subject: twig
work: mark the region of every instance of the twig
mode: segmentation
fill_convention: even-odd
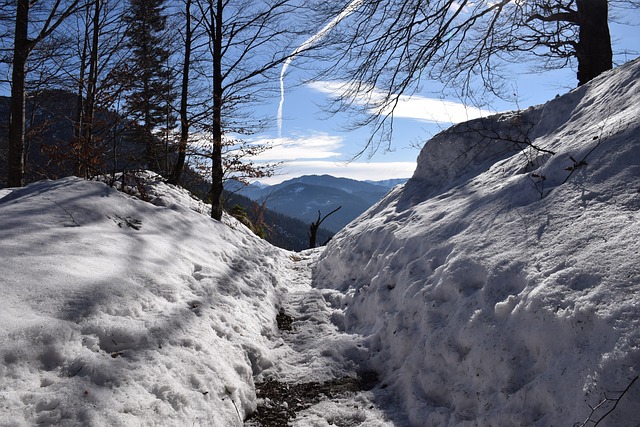
[[[630,389],[636,381],[640,376],[635,376],[627,386],[620,394],[617,398],[610,398],[605,395],[603,400],[600,401],[596,406],[592,407],[589,404],[591,411],[587,419],[581,423],[576,426],[579,427],[585,427],[589,422],[593,423],[594,427],[598,425],[602,420],[615,410],[618,404],[622,398]],[[613,402],[613,406],[605,413],[601,417],[596,420],[592,419],[592,418],[596,411],[604,405],[609,402]]]
[[[607,124],[603,124],[600,128],[600,134],[593,137],[593,140],[599,140],[584,156],[579,162],[571,156],[568,157],[575,163],[573,165],[566,168],[565,169],[569,171],[569,174],[561,184],[561,185],[567,182],[575,170],[583,166],[587,165],[586,159],[592,154],[595,149],[596,149],[606,140],[614,133],[611,131],[603,138],[603,131]]]
[[[235,402],[233,398],[233,393],[229,388],[225,386],[225,393],[229,398],[229,399],[235,408],[239,418],[240,422],[243,423],[243,419]]]
[[[78,224],[70,212],[65,208],[58,202],[54,200],[52,200],[53,202],[54,203],[62,209],[71,219],[75,226],[80,226],[80,224]]]

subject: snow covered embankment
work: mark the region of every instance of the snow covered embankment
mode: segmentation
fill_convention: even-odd
[[[275,322],[281,292],[280,273],[289,255],[261,240],[236,223],[236,230],[192,210],[199,205],[183,190],[157,182],[147,195],[160,207],[126,195],[99,183],[68,178],[60,180],[38,182],[12,192],[0,200],[0,424],[16,426],[41,424],[126,426],[143,425],[200,425],[223,426],[242,425],[242,420],[257,407],[252,376],[271,366],[270,340],[279,336]]]
[[[640,61],[636,60],[544,105],[518,113],[506,114],[458,125],[428,141],[420,156],[414,177],[403,187],[397,188],[333,239],[319,262],[314,284],[342,291],[346,330],[363,334],[371,352],[370,364],[381,373],[381,379],[401,396],[414,426],[570,426],[602,417],[614,402],[607,403],[592,415],[589,410],[606,396],[615,398],[640,372],[640,75]],[[640,421],[640,381],[636,382],[599,426],[636,426]],[[513,140],[535,145],[515,152]]]

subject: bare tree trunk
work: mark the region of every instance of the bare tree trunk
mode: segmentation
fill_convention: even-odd
[[[93,30],[90,57],[89,77],[87,87],[87,98],[85,108],[83,115],[84,116],[82,133],[81,138],[82,143],[81,176],[85,178],[89,178],[90,166],[89,161],[91,148],[93,141],[93,133],[95,110],[95,103],[98,69],[98,54],[99,34],[100,24],[99,20],[100,14],[100,0],[95,0],[94,4],[95,8],[92,24]]]
[[[341,209],[341,205],[335,209],[321,218],[321,212],[322,211],[318,210],[318,217],[316,221],[311,223],[310,230],[308,234],[309,240],[309,248],[312,249],[317,246],[317,233],[320,226],[323,221],[331,215]]]
[[[8,178],[7,183],[9,187],[19,187],[23,185],[24,165],[25,119],[25,97],[26,63],[30,49],[28,37],[28,25],[30,0],[18,0],[16,18],[13,63],[10,108],[9,141],[8,164]]]
[[[24,185],[25,129],[26,68],[26,64],[29,54],[33,47],[53,32],[66,18],[79,9],[78,4],[80,0],[75,0],[61,13],[56,16],[58,10],[59,2],[55,3],[39,34],[33,39],[28,38],[29,13],[31,0],[16,0],[16,17],[14,41],[14,51],[11,90],[9,136],[8,171],[7,182],[8,186],[20,186]]]
[[[180,181],[180,178],[184,169],[189,132],[188,105],[189,72],[190,64],[192,38],[191,17],[191,0],[186,0],[185,15],[186,13],[186,24],[185,45],[181,92],[180,112],[181,132],[178,150],[178,157],[172,174],[170,180],[171,183],[176,184]]]
[[[145,79],[143,83],[143,90],[145,95],[144,110],[144,117],[143,136],[145,143],[145,161],[147,169],[156,171],[157,169],[155,165],[156,161],[156,151],[154,145],[154,141],[152,129],[150,103],[151,102],[149,94],[150,88],[149,80]]]
[[[222,15],[224,7],[224,0],[217,0],[215,13],[213,8],[211,8],[212,20],[215,24],[215,33],[213,59],[213,110],[212,133],[213,144],[212,155],[212,174],[211,197],[212,208],[211,217],[217,220],[221,220],[222,216],[223,173],[222,158],[222,119],[221,115],[222,111],[222,97],[223,93],[222,78],[222,28],[223,22]]]
[[[87,59],[89,47],[89,30],[90,26],[89,22],[89,11],[87,10],[85,18],[85,24],[82,48],[80,59],[80,73],[78,83],[77,101],[76,110],[76,119],[74,129],[74,140],[72,143],[72,151],[75,156],[74,175],[81,176],[82,162],[81,148],[82,144],[81,140],[84,126],[84,107],[85,76],[87,63]]]
[[[579,40],[576,49],[576,54],[578,61],[578,70],[577,74],[579,85],[586,83],[605,71],[612,69],[612,54],[611,41],[608,23],[608,0],[577,0],[578,18],[580,23]]]

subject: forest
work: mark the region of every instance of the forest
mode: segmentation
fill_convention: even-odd
[[[1,184],[13,187],[44,177],[54,178],[71,174],[84,178],[131,169],[148,169],[162,174],[171,184],[183,181],[185,166],[212,184],[208,192],[213,218],[221,219],[225,179],[244,181],[274,175],[279,163],[255,162],[251,158],[271,147],[247,141],[247,137],[275,124],[272,119],[256,113],[256,106],[277,94],[281,80],[289,66],[305,69],[309,80],[323,77],[344,83],[343,92],[328,109],[353,111],[353,126],[371,125],[371,138],[363,145],[361,154],[388,142],[393,128],[393,112],[400,96],[415,92],[424,78],[442,80],[463,97],[478,89],[504,94],[502,67],[505,63],[532,61],[542,70],[560,67],[577,67],[577,84],[583,84],[613,66],[608,16],[637,8],[635,1],[577,0],[539,0],[528,2],[472,2],[404,0],[391,2],[354,0],[345,5],[341,1],[285,0],[254,1],[192,0],[169,2],[162,0],[57,0],[52,2],[21,0],[0,3],[0,19],[4,98],[1,104],[5,129],[0,148]],[[385,94],[361,101],[373,87]],[[42,118],[38,105],[51,109],[50,117]]]

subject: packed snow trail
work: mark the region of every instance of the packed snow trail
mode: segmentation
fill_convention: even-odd
[[[129,194],[138,187],[125,185],[125,193],[102,183],[71,177],[55,181],[40,181],[20,189],[0,190],[0,362],[0,425],[174,425],[239,426],[254,414],[275,413],[277,418],[253,416],[253,425],[354,425],[368,426],[403,425],[379,405],[390,406],[384,387],[366,367],[369,356],[360,336],[340,332],[343,318],[340,292],[333,290],[319,290],[312,288],[312,268],[321,250],[296,254],[272,246],[226,215],[223,223],[209,219],[206,206],[179,187],[167,185],[158,176],[145,172],[135,175],[145,183],[146,202]],[[274,404],[286,410],[274,412]]]
[[[312,288],[313,267],[322,250],[317,249],[290,256],[290,264],[282,277],[282,286],[286,288],[278,319],[281,337],[274,341],[270,359],[275,361],[273,366],[263,371],[255,377],[258,399],[258,412],[246,422],[245,426],[276,425],[314,426],[342,425],[355,426],[387,426],[402,425],[397,414],[393,414],[393,401],[384,390],[384,385],[377,383],[377,376],[366,368],[368,353],[361,336],[342,332],[343,311],[331,305],[336,301],[336,291]]]

